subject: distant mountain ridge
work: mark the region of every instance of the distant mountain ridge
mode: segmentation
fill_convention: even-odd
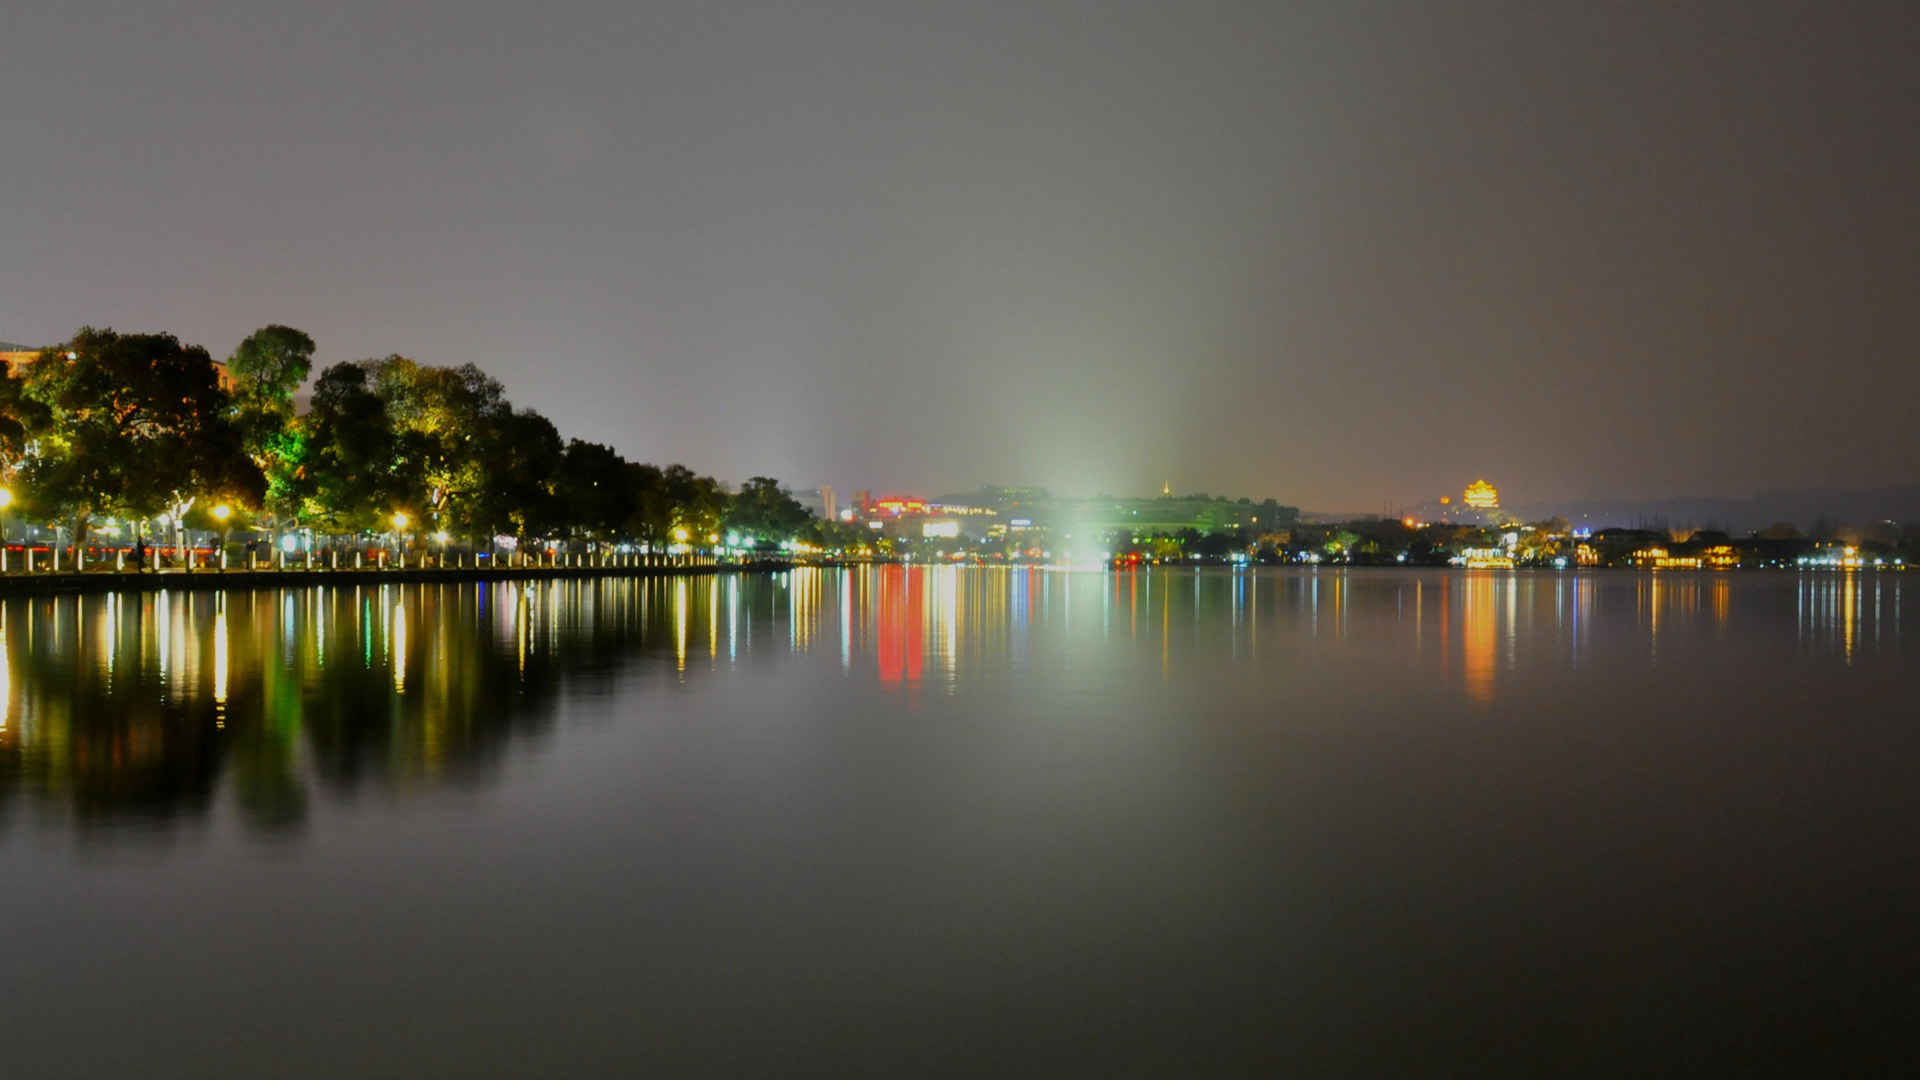
[[[38,347],[0,341],[0,352],[23,352],[38,351]]]

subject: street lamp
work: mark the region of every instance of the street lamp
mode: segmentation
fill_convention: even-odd
[[[219,524],[220,546],[220,563],[222,571],[226,570],[227,559],[228,521],[232,512],[230,506],[223,502],[214,506],[211,510],[211,515]]]
[[[410,522],[409,516],[403,512],[395,512],[390,519],[396,534],[396,547],[404,569],[404,559],[405,531]]]
[[[4,572],[6,568],[5,527],[5,511],[11,504],[13,500],[13,494],[9,488],[0,485],[0,572]]]
[[[687,529],[683,527],[678,527],[673,530],[672,534],[675,541],[679,543],[685,543],[689,538],[689,533]]]

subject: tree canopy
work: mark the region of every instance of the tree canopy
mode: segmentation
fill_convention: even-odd
[[[79,541],[92,518],[102,515],[143,518],[179,501],[182,492],[207,493],[256,505],[266,490],[262,472],[246,453],[216,368],[205,348],[183,345],[171,334],[122,334],[85,327],[64,346],[43,350],[25,374],[24,393],[46,410],[35,450],[22,471],[34,507],[47,516],[71,519]]]
[[[819,532],[812,515],[771,477],[754,476],[737,492],[679,463],[662,467],[628,460],[608,445],[564,437],[545,416],[511,404],[501,383],[471,363],[442,367],[398,355],[332,364],[317,373],[306,412],[297,411],[294,395],[312,372],[315,343],[301,330],[277,324],[256,329],[231,352],[224,378],[206,350],[164,334],[125,334],[83,327],[68,343],[44,351],[19,374],[0,370],[0,480],[18,473],[26,513],[72,522],[77,540],[101,516],[138,521],[164,514],[176,525],[206,524],[205,511],[220,502],[232,506],[220,528],[305,526],[329,534],[388,532],[398,512],[408,515],[411,535],[455,534],[483,545],[502,535],[524,542],[671,543],[683,529],[689,542],[704,545],[724,530],[771,541]]]

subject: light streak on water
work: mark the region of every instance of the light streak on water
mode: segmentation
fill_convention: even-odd
[[[228,623],[225,593],[216,596],[216,610],[214,627],[213,658],[214,699],[216,706],[223,708],[227,702],[230,655],[229,650]]]
[[[407,625],[403,605],[396,601],[392,608],[390,617],[393,636],[393,676],[394,688],[397,693],[405,690],[407,659]]]

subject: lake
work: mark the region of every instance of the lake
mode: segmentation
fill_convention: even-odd
[[[1114,573],[892,566],[755,575],[142,593],[0,601],[0,1076],[307,1076],[1115,1073],[1598,1071],[1827,1063],[1893,1052],[1906,1037],[1920,908],[1920,669],[1902,625],[1904,578],[1894,574],[1146,570]]]

